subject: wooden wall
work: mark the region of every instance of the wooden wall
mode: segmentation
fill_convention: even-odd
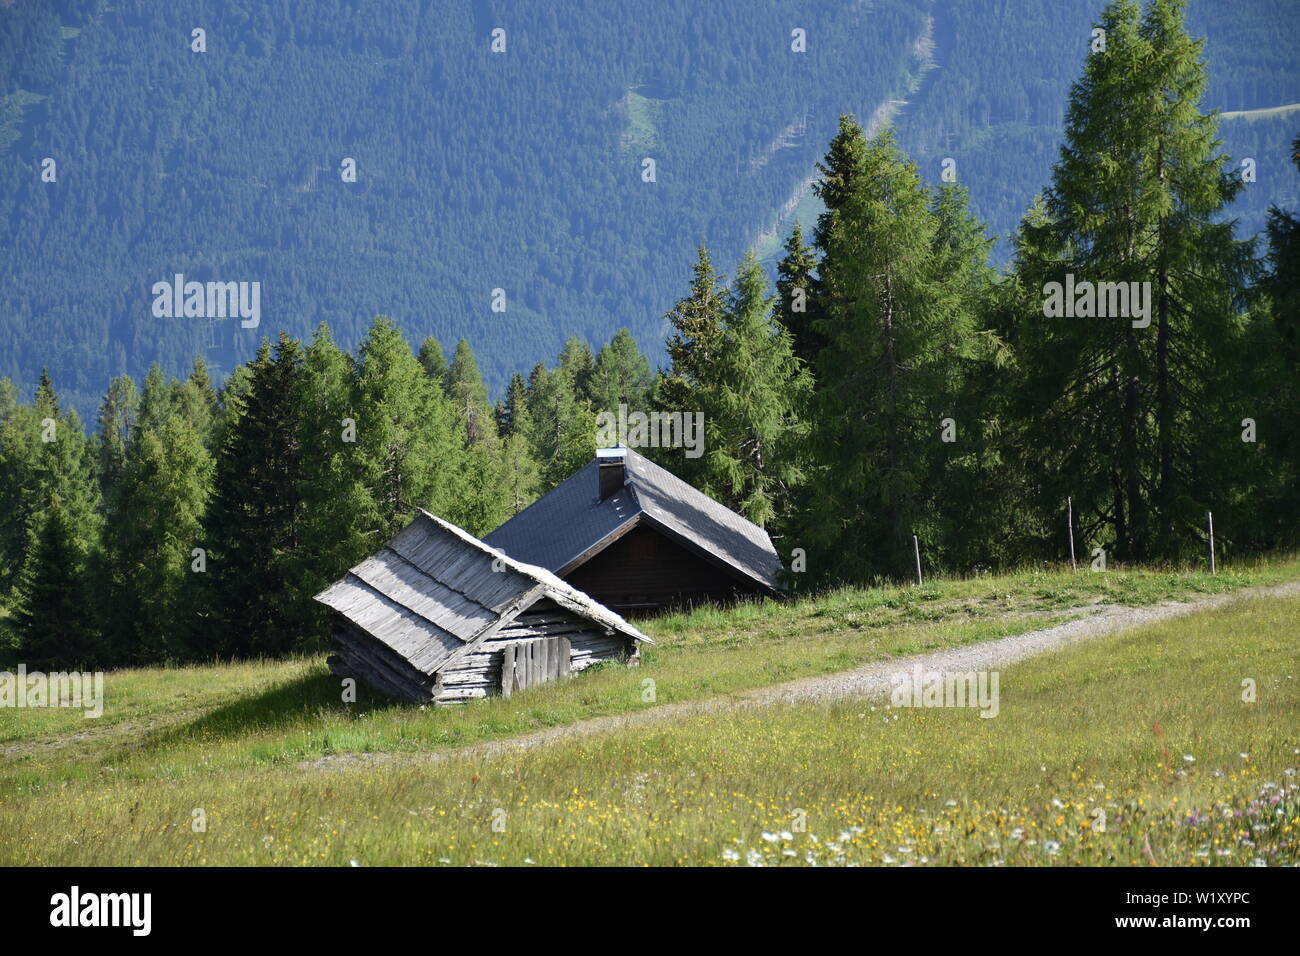
[[[638,653],[631,640],[618,634],[606,634],[604,628],[589,620],[562,609],[549,600],[538,602],[452,667],[439,672],[433,700],[443,703],[475,699],[498,694],[510,694],[545,681],[564,678],[581,671],[601,660],[635,660]],[[511,677],[503,687],[503,675]]]
[[[724,603],[741,595],[759,591],[758,587],[736,578],[650,527],[640,525],[565,577],[568,582],[601,603],[624,615],[651,613],[663,609],[706,602]]]

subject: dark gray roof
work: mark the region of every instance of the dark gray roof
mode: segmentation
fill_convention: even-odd
[[[623,449],[627,480],[623,489],[603,500],[598,499],[598,459],[591,462],[484,538],[487,543],[521,560],[564,575],[575,568],[582,557],[629,523],[640,522],[650,525],[759,585],[778,590],[781,562],[766,531],[629,448]]]
[[[351,569],[344,577],[314,597],[393,650],[420,671],[431,676],[487,632],[544,597],[571,611],[642,642],[650,639],[613,612],[543,568],[523,563],[490,547],[458,527],[423,510],[380,551]]]

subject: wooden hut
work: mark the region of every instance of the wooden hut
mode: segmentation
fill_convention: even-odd
[[[446,703],[511,693],[536,684],[568,676],[602,660],[637,661],[639,644],[651,640],[616,614],[546,570],[507,557],[461,529],[423,511],[382,549],[315,597],[332,610],[330,669],[336,674],[357,679],[394,698],[421,703]]]
[[[623,614],[645,613],[707,601],[724,602],[745,595],[777,594],[781,562],[766,531],[629,448],[601,449],[593,461],[487,536],[484,541],[517,559],[546,568],[601,603]]]

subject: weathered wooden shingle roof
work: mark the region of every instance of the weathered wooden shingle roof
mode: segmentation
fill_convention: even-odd
[[[562,607],[634,639],[652,644],[651,640],[612,611],[543,568],[527,564],[498,551],[458,527],[423,510],[379,552],[351,569],[344,577],[314,597],[393,650],[420,671],[431,676],[465,648],[541,598],[550,598]]]
[[[778,590],[781,561],[766,531],[629,448],[622,449],[627,481],[620,491],[602,500],[598,495],[599,459],[594,460],[484,538],[486,543],[524,561],[564,575],[598,552],[602,542],[612,538],[630,522],[643,522],[692,548],[704,556],[763,587]]]

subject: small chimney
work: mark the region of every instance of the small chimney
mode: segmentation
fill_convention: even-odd
[[[626,481],[625,462],[625,449],[621,447],[601,449],[597,450],[598,467],[598,492],[599,500],[606,500],[621,490]]]

